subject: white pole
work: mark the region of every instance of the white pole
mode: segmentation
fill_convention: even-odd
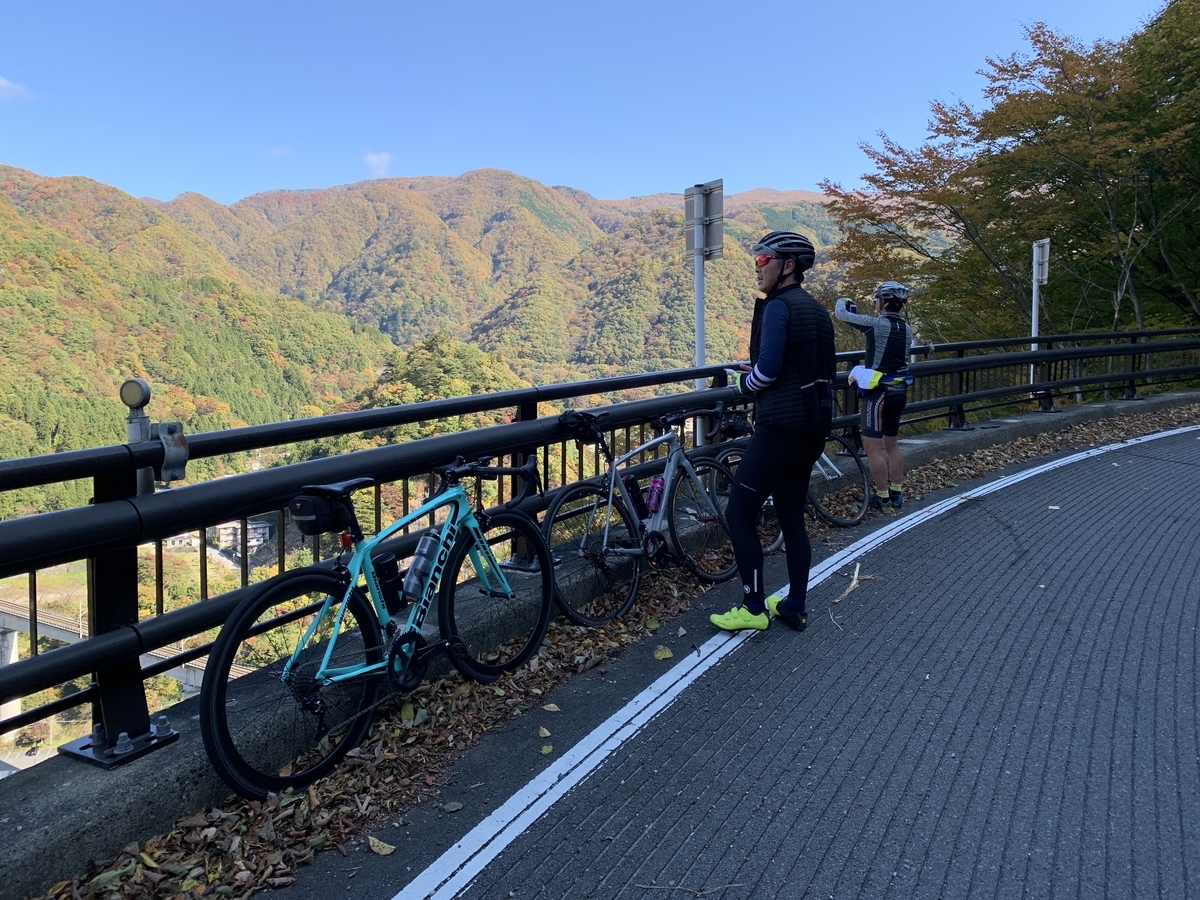
[[[1031,350],[1036,351],[1040,348],[1037,339],[1039,333],[1039,317],[1040,297],[1038,263],[1038,245],[1036,241],[1032,246],[1032,266],[1031,270],[1032,294],[1031,329]],[[1035,365],[1030,363],[1030,383],[1034,385],[1034,373]]]
[[[694,239],[695,253],[694,257],[695,307],[695,365],[699,367],[705,365],[705,297],[704,274],[705,247],[704,243],[705,229],[705,194],[698,189],[694,197]],[[694,441],[696,446],[705,445],[705,430],[697,423]],[[696,382],[696,390],[704,390],[708,386],[705,377],[697,377]]]
[[[705,196],[698,184],[694,199],[694,244],[695,250],[694,263],[695,305],[695,365],[699,367],[705,365],[705,296],[704,273],[704,240]],[[698,378],[696,384],[697,390],[703,390],[707,386],[705,378]]]
[[[1038,267],[1038,247],[1036,242],[1033,246],[1032,287],[1032,324],[1031,335],[1033,339],[1031,349],[1035,351],[1039,349],[1037,338],[1039,334],[1040,290]]]

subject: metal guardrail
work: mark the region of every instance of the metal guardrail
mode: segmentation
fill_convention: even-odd
[[[665,414],[737,399],[724,385],[724,364],[479,395],[188,436],[185,443],[191,460],[480,412],[516,409],[512,423],[365,450],[143,494],[137,493],[137,472],[164,464],[164,443],[148,441],[19,460],[0,461],[0,491],[86,478],[94,480],[93,504],[0,522],[0,578],[29,573],[31,642],[36,650],[36,572],[58,564],[87,558],[89,567],[89,638],[0,668],[0,704],[83,677],[92,682],[83,690],[0,722],[3,734],[82,703],[93,703],[93,720],[103,724],[110,749],[122,731],[132,735],[152,734],[142,680],[208,654],[207,643],[142,669],[140,657],[218,628],[245,594],[245,587],[172,611],[161,613],[140,621],[137,608],[137,546],[222,522],[242,519],[271,513],[283,521],[285,504],[303,485],[369,475],[381,484],[404,483],[457,456],[519,457],[540,452],[543,473],[561,470],[566,481],[569,438],[553,418],[538,418],[540,404],[599,399],[633,389],[661,389],[712,377],[715,390],[676,393],[606,406],[612,431],[637,429]],[[969,415],[995,407],[1034,402],[1045,410],[1067,395],[1077,401],[1096,390],[1133,398],[1138,387],[1200,379],[1200,328],[1040,337],[1040,350],[998,351],[1030,344],[1021,338],[916,347],[911,368],[915,378],[904,422],[916,427],[944,417],[948,428],[969,428]],[[836,387],[844,410],[834,425],[851,431],[857,428],[857,397],[840,372]],[[401,558],[410,556],[417,537],[404,535],[387,546]],[[863,357],[861,351],[839,354],[840,369],[847,370]],[[531,513],[541,511],[545,498],[527,500]],[[580,475],[588,466],[581,449],[575,461]]]

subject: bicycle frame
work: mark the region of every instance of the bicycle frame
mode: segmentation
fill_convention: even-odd
[[[383,599],[382,587],[372,559],[372,551],[382,542],[392,537],[403,528],[443,507],[448,507],[448,515],[438,531],[438,548],[433,565],[423,585],[420,598],[413,604],[402,634],[419,633],[440,587],[442,575],[451,550],[464,528],[473,538],[472,556],[478,561],[483,553],[487,564],[476,571],[495,572],[504,583],[497,586],[506,591],[511,590],[481,530],[464,488],[458,484],[454,484],[373,536],[355,543],[348,563],[344,567],[348,583],[340,600],[328,644],[314,678],[326,685],[385,672],[387,660],[363,666],[329,667],[333,655],[351,593],[363,577],[369,598],[381,625],[386,629],[392,618]],[[284,667],[283,678],[287,678],[300,654],[326,617],[335,601],[334,596],[328,596]]]
[[[844,477],[846,473],[824,452],[823,451],[814,464],[814,471],[818,473],[827,481],[831,481],[841,477]]]
[[[617,477],[622,464],[636,456],[664,444],[670,446],[663,477],[662,501],[646,522],[646,532],[661,534],[667,511],[667,501],[674,481],[680,477],[689,477],[703,494],[702,486],[672,426],[666,433],[645,443],[614,459],[609,463],[607,476],[609,503],[618,491],[627,510],[634,510],[631,496],[621,478]],[[645,551],[642,547],[634,548],[609,547],[608,539],[611,520],[606,519],[601,544],[602,550],[617,555],[637,556],[644,555]]]

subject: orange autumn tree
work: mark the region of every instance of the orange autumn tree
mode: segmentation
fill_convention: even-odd
[[[1195,110],[1198,0],[1175,0],[1143,31],[1124,43],[1099,42],[1086,47],[1039,24],[1027,30],[1030,52],[988,61],[983,107],[934,102],[927,141],[911,150],[883,136],[881,148],[863,146],[876,171],[864,176],[865,190],[848,190],[829,182],[822,186],[834,199],[829,209],[846,233],[829,255],[841,268],[844,286],[861,294],[873,283],[892,277],[917,287],[913,311],[927,337],[944,340],[1015,334],[1030,328],[1030,243],[1045,236],[1052,240],[1051,282],[1043,289],[1041,323],[1043,332],[1196,324],[1200,319],[1196,298],[1198,263],[1194,235],[1198,226]],[[1179,45],[1177,54],[1163,52],[1164,41]]]

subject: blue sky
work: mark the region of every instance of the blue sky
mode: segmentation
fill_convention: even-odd
[[[727,194],[758,187],[813,190],[824,177],[852,186],[868,166],[858,146],[883,132],[909,146],[922,140],[932,99],[979,101],[984,60],[1024,49],[1023,27],[1039,21],[1086,42],[1126,37],[1162,8],[1159,0],[1007,0],[1003,3],[790,0],[776,4],[619,0],[595,3],[525,1],[442,3],[377,0],[163,3],[4,0],[0,5],[0,162],[46,175],[85,175],[137,195],[166,199],[195,190],[225,204],[270,189],[327,187],[382,176],[456,175],[475,168],[502,167],[551,185],[569,185],[606,199],[662,192],[721,177]]]

